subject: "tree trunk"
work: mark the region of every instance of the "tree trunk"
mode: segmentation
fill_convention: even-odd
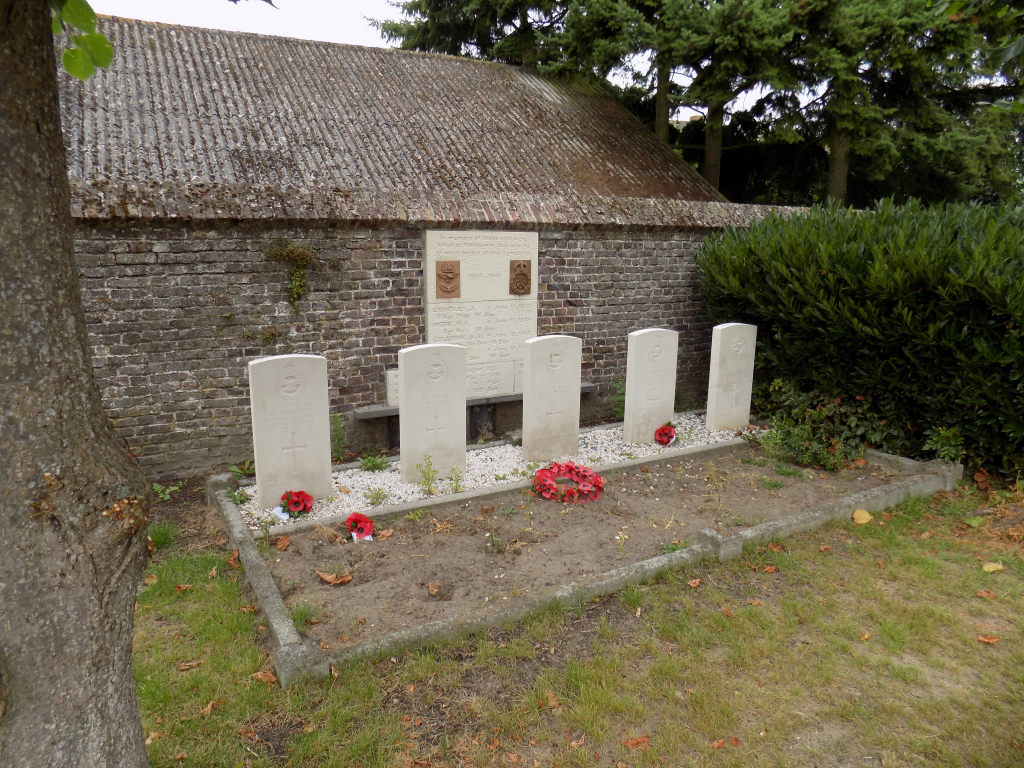
[[[109,431],[94,380],[73,252],[68,187],[58,105],[57,77],[47,0],[0,0],[0,307],[0,451],[0,765],[22,768],[148,766],[131,665],[132,622],[136,588],[146,559],[146,480]]]
[[[849,166],[850,135],[843,130],[836,128],[832,134],[830,144],[827,186],[827,197],[841,205],[845,204]]]
[[[667,144],[669,140],[669,120],[670,112],[669,105],[670,69],[665,65],[658,63],[656,77],[656,99],[655,136],[661,141]]]
[[[708,103],[708,113],[705,125],[705,158],[703,176],[715,189],[719,189],[721,162],[724,109],[726,104],[725,100],[714,100]]]

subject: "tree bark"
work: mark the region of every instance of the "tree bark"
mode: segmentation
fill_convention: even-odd
[[[24,768],[148,766],[131,665],[132,622],[136,589],[146,558],[146,479],[110,433],[93,375],[73,249],[68,185],[58,106],[57,76],[47,0],[0,0],[0,307],[0,451],[0,766]]]
[[[670,70],[665,64],[658,64],[656,74],[656,95],[655,104],[656,108],[655,125],[655,132],[656,138],[667,144],[669,140],[669,121],[670,111],[669,104]]]
[[[719,188],[720,178],[723,132],[724,109],[726,104],[725,100],[712,100],[708,105],[708,113],[705,125],[705,158],[703,176],[715,189]]]
[[[845,204],[849,166],[850,135],[842,129],[837,128],[831,133],[827,185],[827,197],[841,205]]]

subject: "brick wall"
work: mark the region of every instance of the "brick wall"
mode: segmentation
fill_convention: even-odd
[[[332,414],[385,401],[385,369],[397,366],[398,349],[424,341],[420,228],[359,228],[347,224],[292,227],[260,221],[232,225],[217,221],[132,223],[122,220],[80,219],[76,247],[96,378],[115,429],[154,479],[208,471],[251,457],[246,363],[256,357],[293,352],[319,354],[329,359]],[[586,398],[584,417],[590,421],[611,415],[607,400],[613,382],[624,379],[626,333],[643,327],[660,326],[680,330],[679,391],[683,400],[703,397],[711,327],[701,312],[693,255],[707,230],[641,232],[610,229],[540,231],[540,333],[570,333],[584,338],[583,377],[598,384],[598,395]],[[309,292],[297,315],[284,298],[288,267],[266,261],[265,254],[275,237],[285,237],[315,250],[323,266],[310,274]],[[385,440],[383,423],[350,422],[349,437],[356,448]]]

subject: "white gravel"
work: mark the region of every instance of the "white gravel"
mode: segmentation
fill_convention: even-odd
[[[571,460],[585,466],[596,467],[632,458],[640,458],[685,447],[709,445],[733,438],[732,430],[710,432],[704,428],[704,415],[676,414],[673,420],[677,427],[677,438],[671,446],[663,447],[655,443],[639,445],[622,443],[622,425],[594,429],[580,433],[580,452],[575,456],[560,457],[559,461]],[[428,497],[417,484],[402,483],[398,463],[394,461],[388,470],[376,472],[353,469],[335,472],[333,476],[334,496],[315,502],[312,511],[301,519],[316,519],[369,511],[374,507],[366,497],[374,490],[381,490],[387,495],[376,506],[401,503]],[[467,452],[467,469],[461,481],[461,490],[498,486],[529,478],[537,467],[524,461],[521,447],[501,445]],[[270,510],[260,510],[256,501],[256,485],[243,488],[253,498],[239,508],[242,515],[252,530],[258,529],[262,521],[280,522]],[[439,479],[436,483],[437,497],[456,492],[450,479]]]

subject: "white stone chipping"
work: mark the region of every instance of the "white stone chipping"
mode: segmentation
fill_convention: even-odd
[[[571,460],[578,464],[595,468],[631,458],[640,458],[686,447],[709,445],[731,439],[735,433],[731,430],[708,432],[705,428],[703,415],[687,413],[674,415],[673,421],[677,427],[677,438],[671,446],[663,447],[655,443],[637,445],[624,443],[622,424],[580,432],[580,451],[578,455],[561,457],[560,461]],[[374,509],[366,495],[379,488],[387,495],[380,505],[388,505],[428,498],[419,485],[401,482],[397,460],[386,471],[370,472],[356,468],[333,473],[334,495],[315,503],[311,512],[301,519],[319,519],[346,515],[356,512],[370,513]],[[539,465],[531,465],[524,459],[520,446],[500,445],[467,453],[467,469],[461,480],[462,490],[495,487],[529,478]],[[260,509],[256,499],[256,486],[242,488],[253,498],[239,508],[243,517],[253,531],[259,529],[261,522],[267,520],[274,524],[281,523],[269,509]],[[453,492],[451,480],[438,478],[435,499]]]

